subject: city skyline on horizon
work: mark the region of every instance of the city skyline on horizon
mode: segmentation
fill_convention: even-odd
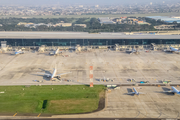
[[[160,1],[154,0],[144,0],[146,1],[138,0],[125,0],[127,1],[121,0],[110,0],[112,1],[104,0],[97,0],[99,1],[95,0],[88,1],[80,0],[65,0],[67,1],[59,0],[50,0],[52,1],[46,0],[33,0],[29,1],[19,0],[0,0],[0,4],[3,5],[39,5],[37,6],[44,5],[113,5],[117,4],[121,5],[125,5],[130,4],[128,5],[137,4],[135,3],[140,4],[148,4],[152,3],[153,4],[174,3],[179,2],[179,0],[172,0],[174,1],[168,0],[158,0]]]

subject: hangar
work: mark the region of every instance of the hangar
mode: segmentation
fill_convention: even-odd
[[[160,44],[180,44],[180,36],[178,35],[163,35],[149,34],[145,34],[127,35],[123,33],[96,33],[76,32],[0,32],[0,41],[7,41],[7,45],[14,46],[39,46],[43,45],[52,46],[74,46],[78,44],[82,46],[96,46],[113,45],[117,44],[122,45],[150,45],[151,43]]]

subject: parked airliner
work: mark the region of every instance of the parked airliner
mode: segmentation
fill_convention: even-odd
[[[129,53],[130,55],[134,53],[137,54],[140,52],[134,49],[131,50],[126,50],[126,53]]]
[[[169,50],[164,50],[165,52],[169,52],[180,53],[179,49],[177,49],[172,47],[171,46]]]
[[[15,51],[15,55],[24,54],[24,53],[21,49],[17,51]]]
[[[59,53],[59,48],[54,51],[49,53],[51,55],[58,55]]]
[[[168,91],[162,91],[166,93],[171,93],[180,95],[180,91],[176,89],[176,88],[172,86],[171,88],[173,89]]]
[[[135,95],[146,94],[144,93],[138,92],[134,87],[133,90],[135,92],[129,92],[126,94],[131,95]]]

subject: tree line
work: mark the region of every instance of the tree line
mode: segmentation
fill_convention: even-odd
[[[94,33],[99,32],[124,32],[143,31],[155,31],[154,26],[159,25],[166,24],[170,24],[160,20],[156,20],[148,18],[141,18],[152,25],[142,25],[134,24],[136,25],[126,24],[100,24],[100,22],[95,18],[49,18],[45,19],[41,18],[29,18],[25,19],[21,18],[10,18],[6,19],[2,18],[0,20],[0,24],[2,24],[2,26],[0,26],[0,31],[67,31],[86,32]],[[43,23],[47,24],[50,23],[54,24],[62,22],[67,23],[72,23],[73,25],[69,27],[59,27],[61,26],[55,27],[48,27],[44,25],[36,27],[37,28],[29,28],[24,26],[20,26],[16,25],[20,22],[33,23],[37,24],[38,23]],[[88,26],[85,28],[77,26],[74,26],[74,24],[85,24]],[[176,23],[172,23],[175,24],[177,24],[177,26],[180,26],[180,24]]]

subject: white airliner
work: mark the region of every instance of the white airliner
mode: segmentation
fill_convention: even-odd
[[[166,93],[171,93],[180,95],[180,91],[176,89],[176,88],[172,86],[171,88],[173,89],[168,91],[162,91]]]
[[[17,51],[15,51],[15,55],[21,54],[25,54],[24,53],[21,49]]]
[[[126,94],[130,95],[135,95],[146,94],[144,93],[138,92],[134,87],[133,90],[135,92],[130,92]]]
[[[130,53],[130,55],[134,53],[138,53],[138,51],[134,49],[130,50],[128,50],[125,52]]]
[[[52,74],[42,73],[37,73],[39,74],[43,74],[47,76],[49,79],[50,77],[52,81],[54,78],[61,78],[61,75],[63,75],[71,73],[71,72],[64,73],[58,74],[57,73],[57,69],[55,68]]]
[[[169,52],[180,53],[179,49],[177,49],[172,47],[171,46],[169,50],[164,50],[165,52]]]
[[[58,55],[59,53],[59,48],[54,51],[49,53],[51,55]]]

